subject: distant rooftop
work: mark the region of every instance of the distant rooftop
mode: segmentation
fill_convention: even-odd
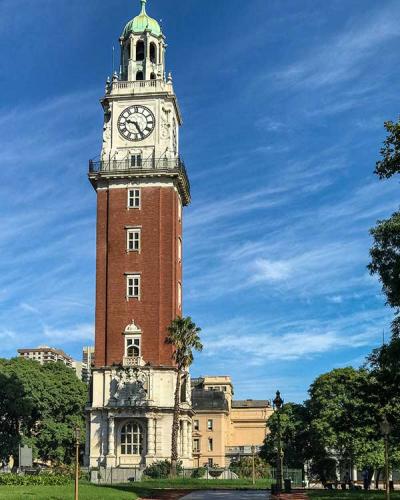
[[[248,399],[246,400],[233,400],[232,403],[232,408],[258,408],[271,407],[271,404],[269,400],[258,400]]]
[[[225,397],[225,394],[221,391],[206,391],[196,389],[192,391],[192,404],[193,410],[197,411],[202,410],[217,410],[228,411],[228,402]]]

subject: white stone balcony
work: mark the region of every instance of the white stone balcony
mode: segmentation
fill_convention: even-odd
[[[142,357],[140,356],[136,357],[124,357],[123,360],[123,366],[126,367],[138,367],[146,365]]]
[[[109,84],[106,91],[107,95],[115,96],[118,95],[124,95],[128,94],[133,95],[136,93],[141,94],[151,94],[156,93],[165,92],[169,94],[174,94],[173,86],[172,82],[167,81],[161,80],[126,81],[114,81]]]

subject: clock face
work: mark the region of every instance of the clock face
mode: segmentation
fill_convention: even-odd
[[[134,105],[125,109],[118,118],[118,129],[121,135],[126,139],[130,141],[140,141],[145,139],[153,132],[155,125],[155,118],[153,113],[147,107],[139,105]]]

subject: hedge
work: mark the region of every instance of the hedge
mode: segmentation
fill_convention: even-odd
[[[0,485],[21,486],[29,485],[54,486],[60,486],[69,484],[71,482],[71,478],[67,475],[53,474],[27,475],[19,474],[5,474],[0,474]]]

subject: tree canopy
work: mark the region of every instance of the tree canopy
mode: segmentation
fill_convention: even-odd
[[[396,123],[387,120],[384,125],[388,135],[380,152],[382,158],[376,164],[375,173],[381,178],[388,178],[400,172],[400,121]]]
[[[41,365],[35,361],[26,360],[22,358],[16,358],[10,360],[0,359],[0,457],[5,459],[12,454],[17,457],[18,444],[22,443],[33,447],[35,457],[45,460],[50,460],[56,462],[71,463],[73,455],[73,430],[78,424],[83,430],[84,424],[84,409],[87,398],[87,386],[77,378],[74,371],[61,363],[52,363]]]

